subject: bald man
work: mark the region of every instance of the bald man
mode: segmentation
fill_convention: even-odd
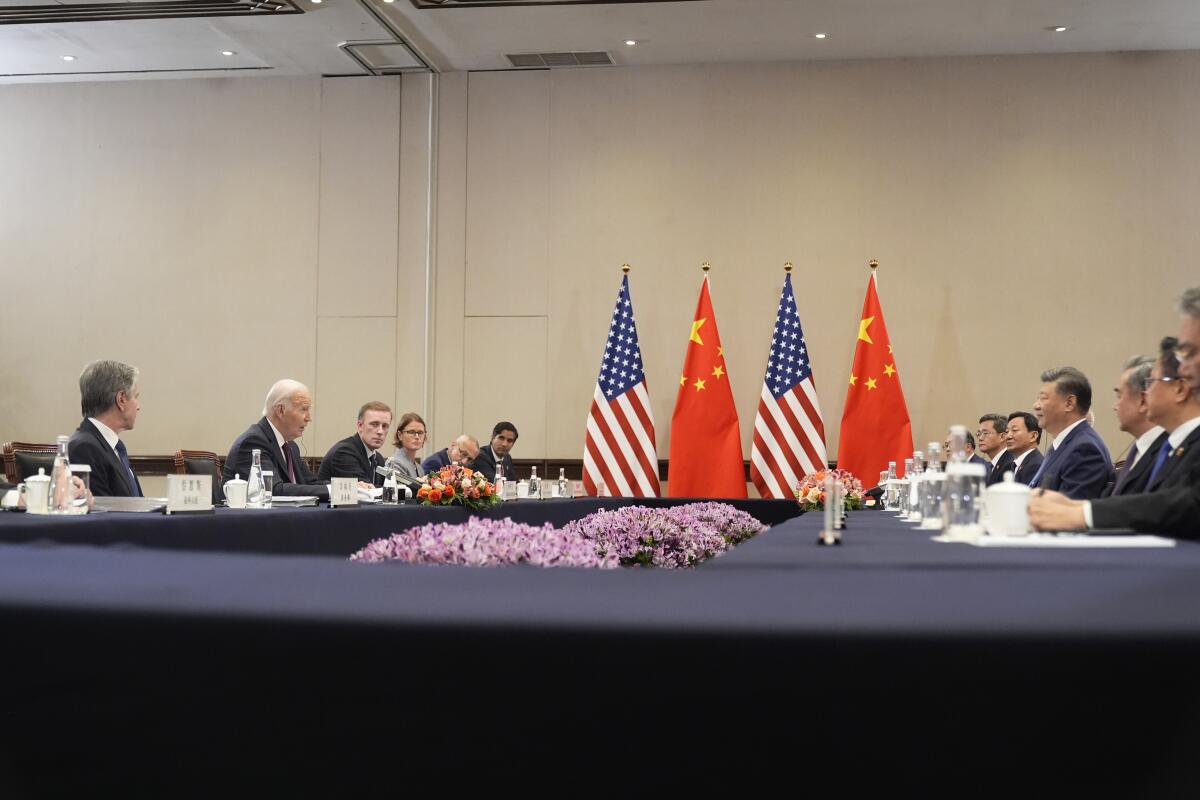
[[[226,481],[238,474],[244,479],[248,476],[252,462],[252,450],[261,450],[261,466],[264,471],[272,471],[274,475],[273,494],[283,496],[315,495],[323,499],[329,498],[328,481],[323,481],[312,473],[303,459],[295,442],[312,420],[312,398],[309,389],[302,383],[287,378],[275,383],[268,392],[260,420],[251,426],[234,441],[224,465],[223,475]]]

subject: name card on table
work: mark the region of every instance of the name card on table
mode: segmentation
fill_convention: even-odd
[[[167,475],[167,502],[166,513],[212,512],[212,475]]]
[[[333,477],[330,483],[330,501],[332,507],[347,506],[353,506],[358,504],[357,483],[357,478],[343,478]]]

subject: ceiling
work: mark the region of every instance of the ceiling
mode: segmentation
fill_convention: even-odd
[[[446,7],[465,0],[292,0],[303,13],[245,16],[0,25],[0,83],[210,76],[215,75],[342,75],[400,71],[430,67],[439,71],[508,69],[507,55],[551,51],[608,51],[617,65],[634,65],[1036,53],[1200,49],[1200,0],[699,0],[519,6]],[[122,0],[0,0],[0,12],[23,6],[118,5]],[[344,47],[347,42],[387,43],[385,48]],[[443,2],[441,8],[419,9],[428,2]],[[1048,30],[1057,25],[1069,26],[1064,33]]]

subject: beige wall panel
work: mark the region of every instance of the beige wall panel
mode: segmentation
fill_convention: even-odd
[[[0,437],[45,440],[74,428],[79,418],[77,377],[84,362],[101,357],[125,359],[142,369],[142,415],[127,440],[133,453],[169,453],[180,447],[222,450],[257,416],[270,381],[284,375],[311,381],[315,362],[317,167],[319,82],[308,79],[223,80],[0,86],[0,209],[0,273],[7,307],[0,317],[0,427]]]
[[[974,422],[981,413],[1029,407],[1042,368],[1072,362],[1094,377],[1100,430],[1115,450],[1126,444],[1107,408],[1108,391],[1121,360],[1175,327],[1171,298],[1195,278],[1185,261],[1200,239],[1188,216],[1197,206],[1200,154],[1186,144],[1200,126],[1200,102],[1189,89],[1200,76],[1200,53],[1169,53],[564,71],[551,74],[549,264],[549,357],[553,388],[548,404],[547,456],[576,457],[622,262],[633,263],[633,294],[663,457],[679,369],[700,282],[699,262],[711,260],[714,299],[747,451],[785,259],[796,262],[796,287],[826,421],[829,451],[836,454],[845,388],[871,257],[880,258],[881,294],[918,442],[941,437],[951,421]]]
[[[434,76],[425,74],[404,76],[400,135],[399,238],[396,302],[396,344],[397,372],[396,401],[398,409],[417,411],[428,421],[430,417],[428,401],[429,353],[428,324],[432,321],[432,290],[430,181],[434,178],[431,168],[432,146],[430,124]]]
[[[359,78],[331,78],[321,80],[320,212],[318,310],[321,316],[395,316],[400,135],[401,78],[397,77]]]
[[[463,408],[464,388],[467,384],[464,366],[466,158],[468,73],[451,73],[436,77],[438,119],[437,134],[436,207],[436,258],[433,318],[433,335],[430,354],[433,378],[431,418],[426,418],[434,442],[448,442],[464,429]]]
[[[467,317],[465,327],[467,345],[463,365],[470,380],[464,399],[465,430],[486,445],[495,422],[509,420],[517,426],[520,436],[513,450],[513,458],[540,458],[547,452],[546,429],[547,398],[552,398],[550,377],[547,372],[547,327],[545,318],[521,317]],[[446,442],[434,442],[440,449],[456,434],[451,434]]]
[[[326,317],[318,320],[317,377],[313,387],[314,399],[313,423],[300,446],[306,456],[322,456],[332,444],[354,432],[357,413],[362,404],[370,400],[383,400],[396,411],[395,334],[396,320],[390,317],[371,318],[363,317],[334,318]],[[391,432],[384,453],[391,454]]]
[[[469,84],[469,132],[467,143],[466,314],[473,316],[486,315],[509,316],[546,314],[547,308],[547,235],[558,219],[549,197],[550,161],[548,157],[551,72],[546,72],[472,73]]]

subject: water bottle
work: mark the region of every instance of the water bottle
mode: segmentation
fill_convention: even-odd
[[[495,469],[494,482],[494,494],[498,499],[502,501],[506,499],[505,494],[505,479],[502,461],[497,461]]]
[[[565,475],[565,468],[560,468],[558,480],[558,496],[561,498],[567,498],[571,496],[569,484]]]
[[[57,449],[51,472],[51,480],[49,492],[49,514],[69,514],[73,513],[74,488],[72,484],[70,463],[68,456],[69,436],[61,435],[56,438]]]
[[[986,478],[986,470],[983,465],[969,462],[966,455],[966,426],[956,425],[950,428],[950,451],[947,462],[943,502],[943,530],[950,536],[968,538],[979,535],[982,531],[980,523],[980,500],[982,487]]]
[[[898,484],[896,474],[896,461],[888,461],[888,468],[885,480],[885,510],[892,511],[898,510],[899,506]]]
[[[924,461],[920,450],[915,450],[912,459],[912,473],[910,477],[910,492],[908,521],[913,522],[920,522],[922,518],[920,495],[921,478],[924,471]]]
[[[919,489],[921,501],[922,529],[940,530],[942,525],[942,496],[944,484],[944,476],[939,467],[940,459],[940,445],[936,442],[929,442],[925,464]]]
[[[247,482],[247,507],[263,508],[265,497],[265,489],[262,475],[261,458],[261,449],[252,449],[252,463]]]
[[[531,475],[529,482],[528,495],[529,499],[541,499],[541,490],[540,479],[538,478],[536,466],[532,466]]]
[[[909,519],[911,508],[910,504],[911,496],[910,483],[912,482],[913,464],[913,458],[907,458],[904,463],[905,465],[905,473],[903,477],[898,480],[898,507],[901,519],[905,520]]]

